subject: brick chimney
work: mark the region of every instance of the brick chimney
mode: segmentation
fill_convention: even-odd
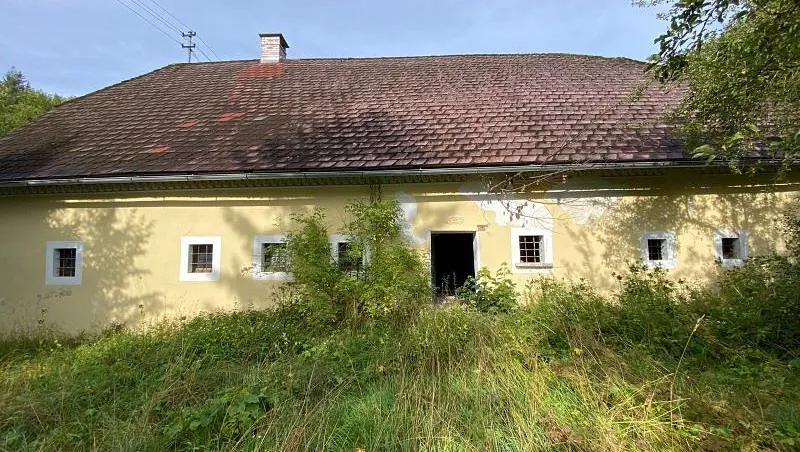
[[[260,60],[261,63],[272,63],[283,62],[286,57],[286,50],[289,46],[281,33],[261,33],[260,36],[261,47]]]

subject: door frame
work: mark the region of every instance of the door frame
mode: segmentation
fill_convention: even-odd
[[[472,242],[473,254],[473,274],[477,276],[480,266],[480,256],[479,235],[477,230],[444,230],[440,231],[434,230],[430,230],[430,239],[428,242],[428,251],[430,262],[431,283],[434,288],[436,283],[435,279],[436,277],[433,259],[433,235],[458,234],[471,234],[473,238]]]

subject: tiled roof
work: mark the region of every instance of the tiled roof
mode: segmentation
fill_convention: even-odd
[[[643,63],[627,59],[557,54],[526,54],[354,59],[309,59],[270,64],[248,61],[171,65],[66,103],[38,120],[0,140],[0,181],[73,177],[235,172],[268,172],[423,168],[562,163],[654,161],[685,159],[682,149],[665,117],[683,93],[646,80]]]

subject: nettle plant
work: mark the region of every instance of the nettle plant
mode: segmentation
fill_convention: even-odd
[[[289,267],[294,277],[293,286],[302,292],[298,302],[305,306],[310,320],[330,324],[358,323],[365,320],[376,319],[406,320],[416,315],[423,306],[430,302],[432,295],[428,269],[422,256],[408,244],[404,237],[401,226],[402,213],[397,201],[353,201],[345,207],[350,219],[340,232],[347,237],[347,248],[339,249],[338,262],[334,261],[324,211],[316,208],[312,213],[294,217],[295,230],[288,235]]]
[[[506,264],[502,264],[494,274],[486,267],[481,268],[476,276],[468,278],[462,287],[457,290],[456,294],[462,303],[479,311],[492,314],[499,313],[507,313],[518,307],[518,295],[515,284],[512,279],[510,270]]]

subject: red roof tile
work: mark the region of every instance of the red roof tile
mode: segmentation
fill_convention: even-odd
[[[176,173],[369,169],[546,163],[621,161],[655,161],[684,159],[681,143],[671,131],[665,115],[679,100],[683,92],[647,80],[644,63],[626,59],[557,54],[529,54],[357,59],[312,59],[265,65],[253,60],[200,64],[175,64],[71,101],[0,140],[0,181],[49,178]]]

